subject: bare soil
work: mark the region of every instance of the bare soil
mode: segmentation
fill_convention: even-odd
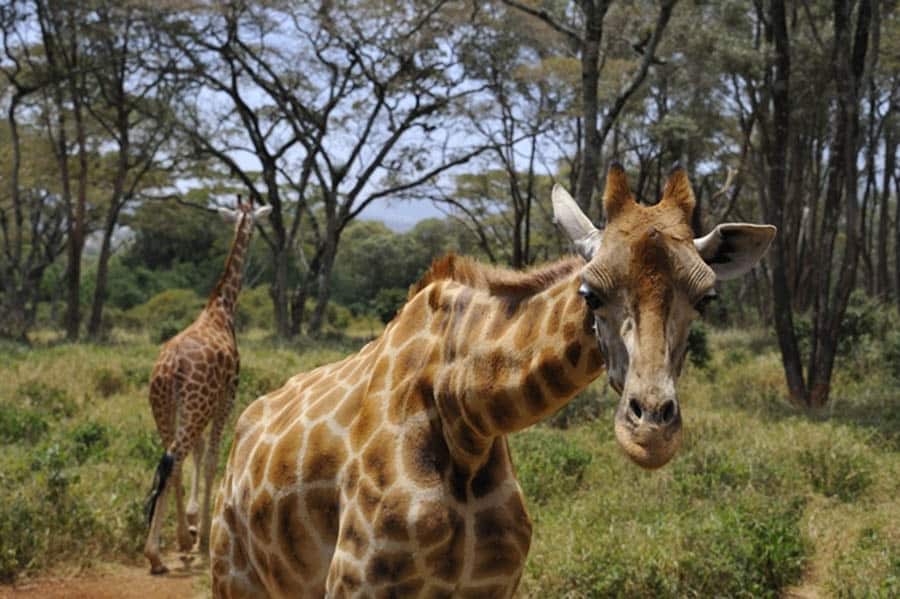
[[[207,562],[195,558],[187,568],[176,553],[164,557],[164,563],[170,570],[166,575],[154,576],[149,573],[149,566],[141,566],[118,564],[103,564],[87,572],[69,576],[60,576],[29,579],[13,585],[0,585],[0,599],[199,599],[210,595],[206,585]]]

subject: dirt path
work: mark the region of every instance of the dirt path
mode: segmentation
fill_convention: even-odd
[[[186,569],[177,554],[164,557],[164,562],[171,571],[163,576],[150,576],[148,567],[117,564],[105,564],[87,573],[74,576],[49,577],[23,581],[13,586],[0,585],[0,599],[197,599],[208,597],[209,593],[206,582],[207,563],[194,560],[190,569]]]

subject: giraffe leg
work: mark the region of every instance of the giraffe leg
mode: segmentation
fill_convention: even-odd
[[[199,435],[193,450],[193,458],[194,468],[191,486],[190,496],[187,508],[187,515],[188,529],[195,541],[198,533],[197,524],[198,524],[199,504],[198,500],[201,476],[203,475],[202,464],[205,446],[205,441],[203,435]]]
[[[189,531],[184,505],[184,491],[182,483],[182,468],[183,462],[179,461],[174,467],[172,476],[171,485],[174,487],[176,500],[177,518],[176,538],[178,542],[179,550],[183,552],[189,552],[193,546],[193,538]]]
[[[151,563],[151,574],[165,574],[168,570],[160,558],[159,547],[160,533],[165,514],[167,494],[172,480],[171,474],[175,464],[176,458],[167,451],[163,456],[157,469],[156,480],[147,506],[150,523],[150,528],[143,553]]]
[[[203,554],[208,553],[211,524],[211,513],[210,509],[213,480],[215,475],[218,459],[218,448],[225,422],[228,416],[229,408],[218,409],[210,426],[209,441],[206,451],[204,467],[204,481],[203,502],[200,535],[200,549]]]

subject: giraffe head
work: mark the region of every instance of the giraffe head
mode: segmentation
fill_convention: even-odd
[[[236,211],[225,207],[218,207],[217,211],[225,222],[234,223],[235,231],[244,227],[250,230],[255,222],[266,217],[271,211],[272,207],[269,205],[265,205],[258,207],[254,210],[252,197],[248,202],[243,202],[239,194],[237,198]]]
[[[715,281],[737,277],[747,272],[762,258],[777,230],[773,226],[736,223],[718,225],[710,234],[695,240],[690,225],[695,199],[685,171],[677,165],[668,177],[660,203],[650,207],[638,204],[631,193],[623,167],[615,162],[608,171],[603,201],[609,222],[603,231],[597,230],[562,186],[554,186],[553,201],[555,219],[575,245],[576,251],[586,260],[579,292],[594,314],[596,339],[606,359],[610,384],[621,396],[615,419],[616,439],[629,457],[643,468],[657,468],[668,462],[680,446],[682,420],[675,386],[685,358],[689,328],[715,293]]]

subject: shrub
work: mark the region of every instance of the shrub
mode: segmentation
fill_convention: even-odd
[[[577,425],[596,420],[605,411],[610,409],[614,411],[616,403],[615,397],[611,398],[604,380],[602,383],[590,386],[577,395],[547,421],[548,425],[555,428],[566,429]]]
[[[127,382],[124,376],[120,372],[104,367],[103,367],[93,372],[94,386],[95,392],[103,398],[107,398],[123,391],[126,387]]]
[[[30,566],[42,552],[42,542],[39,534],[42,530],[40,514],[35,506],[19,493],[12,497],[0,497],[0,583],[9,584],[15,581],[17,574]]]
[[[845,502],[855,501],[872,483],[872,467],[869,459],[859,451],[841,444],[823,443],[817,446],[802,450],[799,455],[800,467],[806,474],[815,490],[828,497],[835,497]]]
[[[747,484],[750,478],[750,473],[746,465],[733,462],[725,453],[713,449],[691,451],[672,464],[672,475],[678,489],[682,495],[689,497],[708,497],[714,493],[720,493],[725,489],[742,487]]]
[[[860,597],[887,598],[900,596],[900,554],[896,550],[896,539],[875,527],[864,527],[853,545],[840,552],[835,561],[825,585],[834,597]]]
[[[374,300],[374,308],[376,313],[383,323],[387,324],[393,319],[397,312],[405,303],[407,296],[407,290],[396,288],[383,288],[378,291]]]
[[[592,461],[592,454],[564,433],[547,429],[537,428],[526,433],[514,436],[511,440],[515,455],[514,460],[519,481],[523,488],[526,497],[539,503],[545,502],[555,495],[565,495],[573,492],[577,489],[585,471]]]
[[[16,397],[25,404],[32,407],[40,412],[50,414],[56,417],[69,417],[73,415],[77,408],[75,403],[68,395],[66,391],[40,381],[35,380],[21,384],[16,390]]]
[[[93,456],[102,457],[109,445],[109,433],[107,429],[103,424],[93,421],[89,421],[78,425],[71,433],[71,438],[73,442],[75,457],[78,463],[83,463]]]
[[[133,307],[126,312],[126,316],[137,326],[147,328],[151,333],[151,338],[155,341],[169,338],[190,324],[204,307],[204,300],[190,289],[170,289],[155,295],[143,304]]]
[[[49,428],[49,424],[41,414],[34,410],[17,406],[6,402],[0,402],[0,443],[24,443],[33,444],[40,440]]]
[[[712,510],[700,526],[689,531],[685,544],[689,548],[679,560],[677,570],[682,588],[681,596],[778,597],[785,586],[799,579],[802,574],[806,550],[799,524],[803,504],[795,498],[786,505],[770,506],[746,501]]]
[[[711,360],[711,356],[708,338],[708,330],[705,324],[699,321],[693,323],[689,332],[687,345],[688,357],[690,361],[695,367],[703,369],[707,367]]]
[[[240,402],[245,404],[275,389],[281,385],[281,378],[278,374],[262,370],[258,368],[247,366],[242,366],[240,374],[240,379],[238,389],[238,394],[247,401]]]
[[[154,427],[153,429],[148,428],[144,428],[132,433],[127,451],[128,456],[138,460],[150,469],[156,467],[163,452],[163,448],[158,434]]]
[[[242,290],[238,302],[235,318],[235,327],[239,330],[246,330],[252,328],[273,328],[275,320],[274,310],[270,293],[270,285],[261,285],[254,288]]]

